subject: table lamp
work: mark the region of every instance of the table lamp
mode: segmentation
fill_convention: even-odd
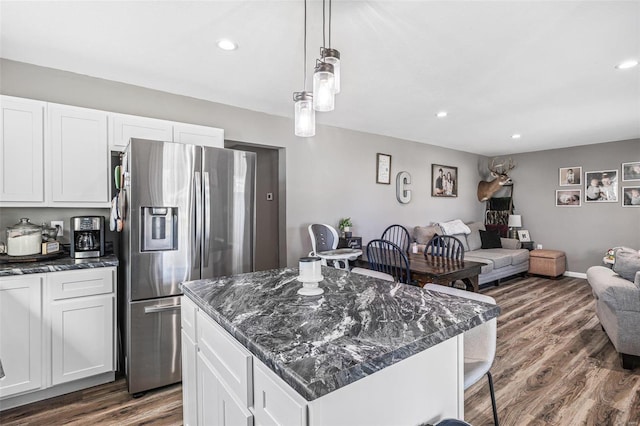
[[[508,218],[508,226],[510,229],[510,238],[518,239],[517,233],[517,229],[515,228],[519,228],[522,227],[522,220],[521,215],[509,215]]]

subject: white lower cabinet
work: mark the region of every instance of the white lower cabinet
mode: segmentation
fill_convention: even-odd
[[[235,339],[187,297],[183,297],[182,307],[183,341],[183,372],[184,424],[270,426],[282,425],[305,426],[362,425],[404,425],[434,423],[444,418],[464,418],[463,358],[463,335],[456,336],[312,401],[308,401],[263,363],[252,355]]]
[[[116,267],[107,267],[0,278],[0,356],[6,376],[0,383],[0,406],[2,410],[113,380],[115,372],[116,282]]]
[[[34,275],[0,278],[0,358],[6,376],[0,380],[0,399],[21,393],[40,389],[42,385],[42,315],[41,297],[44,275],[38,273]]]

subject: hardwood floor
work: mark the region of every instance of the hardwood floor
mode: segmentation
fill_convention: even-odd
[[[481,291],[494,297],[503,310],[498,320],[497,355],[492,369],[495,385],[500,423],[505,426],[516,425],[613,425],[640,426],[640,367],[632,371],[622,370],[618,356],[595,316],[593,298],[586,280],[565,277],[556,281],[539,278],[516,280]],[[176,385],[150,392],[136,400],[127,393],[124,378],[112,383],[0,413],[0,425],[182,425],[181,386]],[[492,424],[492,414],[487,382],[483,379],[465,392],[465,419],[475,426]]]
[[[640,425],[640,368],[630,371],[622,369],[619,357],[595,315],[593,296],[586,280],[566,277],[556,281],[534,277],[492,288],[482,292],[495,298],[503,311],[498,319],[498,335],[496,359],[492,368],[500,423],[504,425]],[[465,419],[475,426],[493,424],[487,380],[481,380],[465,392]]]

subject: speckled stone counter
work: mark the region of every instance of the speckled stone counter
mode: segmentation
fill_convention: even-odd
[[[238,275],[218,279],[191,281],[182,284],[184,294],[239,341],[244,346],[308,401],[313,400],[440,343],[493,318],[497,317],[500,311],[498,306],[428,291],[416,287],[388,282],[331,268],[322,267],[324,280],[319,284],[326,292],[319,296],[299,296],[296,291],[302,286],[297,280],[298,268],[291,268]]]
[[[66,256],[50,260],[36,262],[14,263],[0,264],[0,277],[28,274],[56,272],[70,270],[109,267],[114,267],[118,266],[118,258],[114,255],[109,255],[98,258],[80,259],[74,259],[66,255]]]

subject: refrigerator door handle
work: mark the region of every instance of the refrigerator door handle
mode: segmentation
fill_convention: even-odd
[[[195,203],[195,237],[192,242],[193,247],[192,247],[194,255],[195,268],[200,268],[200,261],[201,257],[200,255],[202,235],[202,192],[200,172],[194,172],[194,181]]]
[[[204,194],[204,249],[203,258],[204,268],[208,267],[209,254],[210,246],[211,222],[210,199],[211,201],[210,192],[210,180],[208,172],[203,172]]]
[[[179,305],[160,305],[148,306],[144,308],[144,312],[145,314],[156,313],[175,310],[180,310],[181,306],[181,305],[177,304]]]

